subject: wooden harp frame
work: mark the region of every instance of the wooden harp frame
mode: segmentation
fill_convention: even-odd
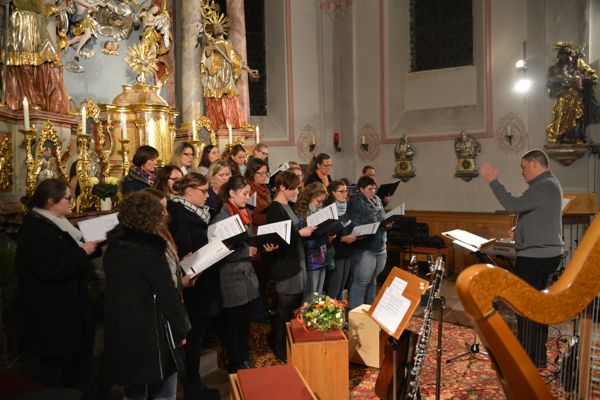
[[[600,218],[596,217],[589,227],[566,268],[555,284],[543,291],[538,291],[513,274],[503,269],[486,264],[477,264],[470,267],[460,274],[456,283],[457,291],[465,310],[474,321],[476,330],[489,352],[500,381],[507,396],[513,399],[552,399],[553,397],[531,360],[500,314],[494,309],[493,300],[501,299],[517,312],[529,319],[542,324],[557,324],[571,319],[583,310],[600,292]],[[580,383],[587,378],[587,372],[580,375]]]

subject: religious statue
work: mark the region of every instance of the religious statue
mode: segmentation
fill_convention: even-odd
[[[586,131],[587,124],[598,122],[600,111],[594,93],[594,87],[599,79],[596,73],[583,59],[584,55],[579,47],[570,42],[559,41],[553,46],[557,51],[557,62],[548,69],[547,86],[549,96],[555,100],[552,113],[552,121],[546,128],[548,144],[566,144],[587,143]]]
[[[228,123],[234,128],[248,128],[247,117],[241,107],[239,97],[239,93],[236,83],[245,70],[251,80],[258,80],[260,76],[258,70],[248,67],[234,48],[232,42],[225,38],[226,32],[229,22],[223,14],[219,14],[215,8],[203,8],[204,27],[202,27],[204,48],[202,52],[200,65],[201,79],[206,106],[206,114],[215,129],[226,127]]]
[[[31,105],[45,111],[67,114],[70,109],[69,99],[64,84],[62,63],[57,45],[49,33],[49,25],[54,29],[54,17],[64,10],[54,5],[54,1],[49,2],[42,0],[12,0],[13,8],[5,34],[6,44],[0,60],[6,66],[4,79],[6,86],[5,101],[7,106],[12,110],[20,110],[22,106],[22,101],[25,96]]]
[[[93,3],[83,0],[72,0],[72,7],[73,9],[71,17],[73,37],[67,42],[67,48],[70,46],[75,45],[75,60],[78,61],[83,47],[90,40],[97,37],[99,26],[98,22],[91,16],[91,11],[95,11],[99,7],[106,7],[107,3],[104,1]],[[94,54],[90,52],[86,54],[86,58]]]
[[[400,139],[399,143],[395,147],[394,151],[396,163],[395,172],[394,176],[401,179],[406,182],[411,178],[415,176],[415,170],[412,161],[415,155],[415,150],[413,146],[409,143],[406,135],[403,135]]]
[[[138,74],[137,81],[141,83],[145,83],[147,75],[153,74],[155,78],[154,84],[159,87],[163,85],[169,75],[169,71],[165,54],[169,51],[170,45],[170,32],[171,20],[166,8],[166,2],[163,2],[162,10],[157,5],[153,5],[139,14],[142,24],[143,31],[139,43],[130,46],[126,60],[129,66]]]
[[[460,177],[468,182],[473,177],[478,176],[478,168],[476,162],[476,157],[481,153],[481,146],[476,140],[470,137],[466,131],[461,131],[459,135],[455,139],[454,143],[456,156],[457,156],[458,162],[455,173],[455,176]]]

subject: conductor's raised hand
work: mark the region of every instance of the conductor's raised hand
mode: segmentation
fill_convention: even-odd
[[[481,175],[487,183],[489,183],[498,178],[498,169],[494,167],[493,167],[488,163],[487,162],[483,162],[480,167],[479,170]]]

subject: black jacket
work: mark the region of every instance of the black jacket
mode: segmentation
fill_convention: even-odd
[[[17,300],[19,343],[22,351],[32,351],[36,354],[44,356],[58,356],[76,354],[91,347],[93,340],[93,329],[88,292],[88,281],[89,259],[85,252],[70,235],[46,218],[32,211],[26,218],[20,232],[16,256],[16,267],[18,278],[18,294]]]
[[[290,245],[282,247],[270,253],[265,253],[265,258],[272,262],[271,271],[273,278],[277,281],[281,281],[296,275],[303,266],[300,259],[304,259],[304,249],[299,232],[299,226],[292,226],[291,230]],[[272,223],[291,219],[280,202],[274,201],[263,211],[267,217],[267,223]]]
[[[308,185],[308,184],[316,182],[324,184],[323,183],[323,182],[319,176],[318,176],[316,172],[317,171],[313,172],[307,176],[304,182],[304,186]],[[332,182],[332,179],[330,175],[327,175],[330,183]]]
[[[169,202],[167,207],[170,216],[169,225],[169,230],[176,244],[180,259],[197,250],[208,243],[207,232],[207,224],[197,215],[193,212],[185,208],[183,204],[174,202]],[[195,286],[188,288],[184,288],[183,293],[186,306],[190,317],[197,317],[206,318],[216,315],[220,310],[221,300],[219,286],[219,271],[217,265],[206,270],[198,277]]]
[[[108,233],[108,246],[103,260],[106,277],[105,322],[105,367],[107,376],[113,383],[124,384],[146,384],[159,382],[176,370],[168,347],[164,325],[158,321],[163,316],[170,324],[175,342],[179,342],[186,337],[189,327],[186,312],[173,282],[166,256],[166,241],[160,236],[127,228],[119,225]]]
[[[151,186],[147,179],[132,168],[128,172],[128,174],[123,178],[122,187],[122,192],[124,196],[134,192],[142,190]]]

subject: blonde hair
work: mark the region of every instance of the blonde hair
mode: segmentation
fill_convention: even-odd
[[[225,167],[231,170],[229,163],[228,164],[225,160],[219,159],[213,162],[209,167],[206,175],[209,185],[213,184],[213,179],[216,174]]]

